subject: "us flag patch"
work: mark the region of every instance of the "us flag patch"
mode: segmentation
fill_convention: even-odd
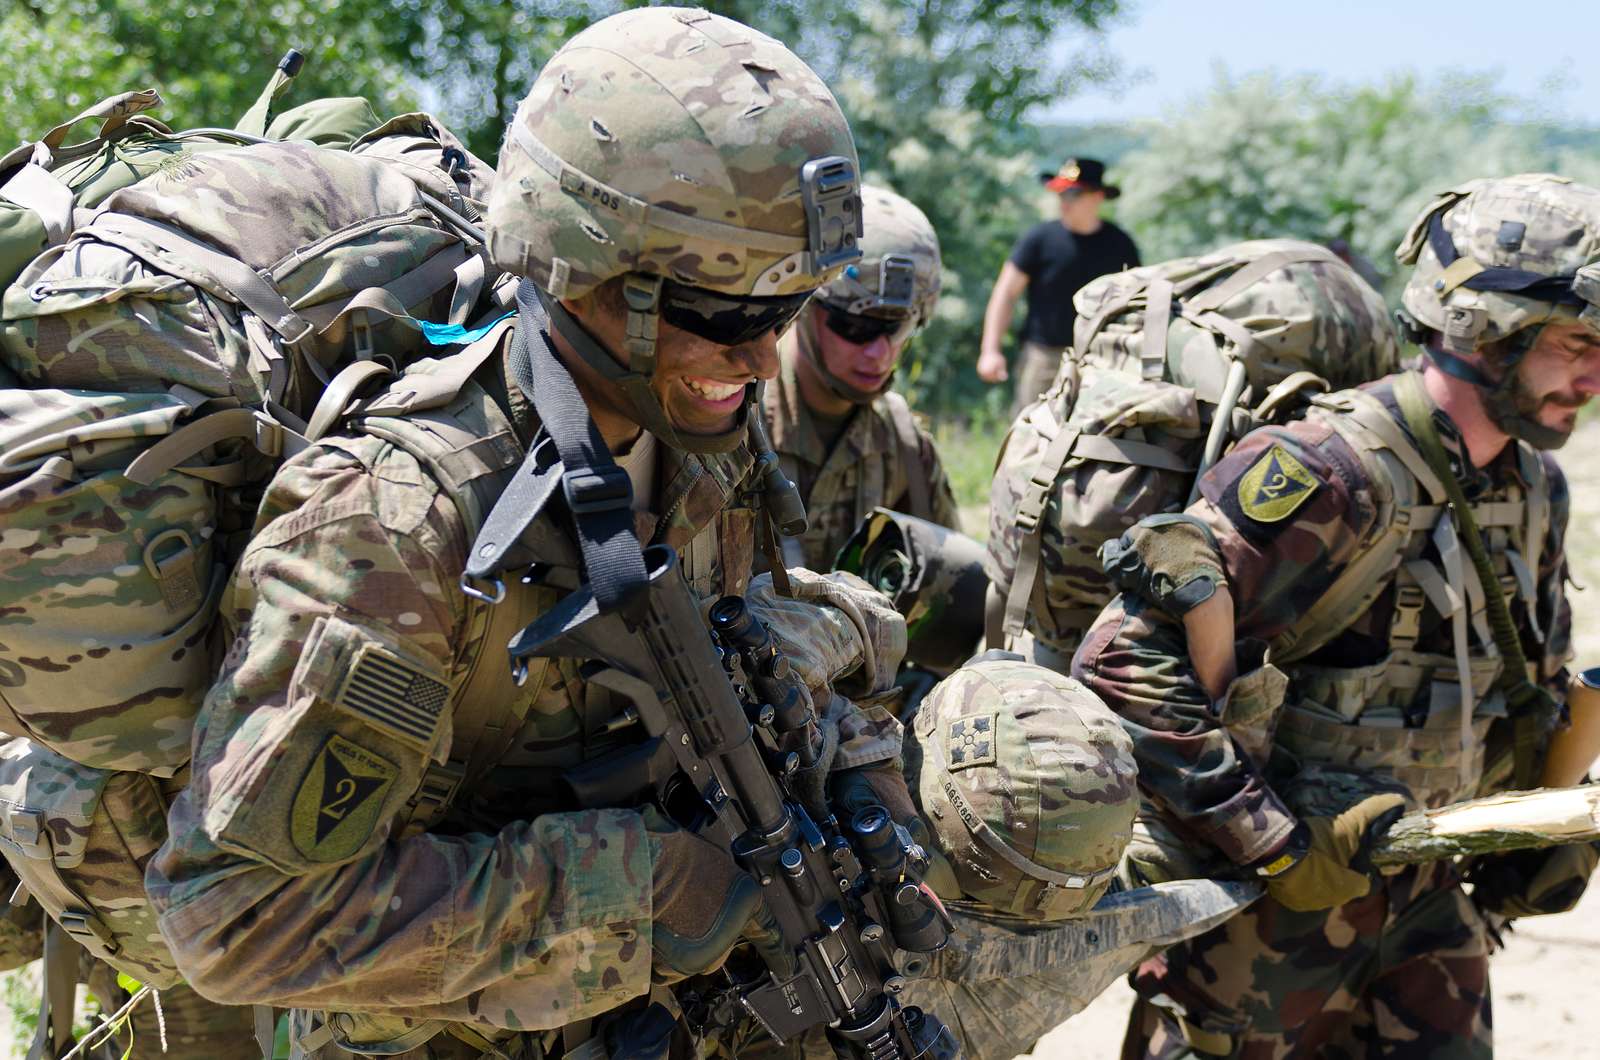
[[[335,699],[337,705],[377,729],[425,751],[431,749],[450,691],[449,686],[429,676],[392,653],[370,643],[362,646]]]

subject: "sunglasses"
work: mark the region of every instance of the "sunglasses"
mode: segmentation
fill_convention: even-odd
[[[897,317],[891,318],[851,314],[833,307],[826,307],[826,325],[830,331],[847,342],[856,345],[866,345],[881,337],[888,337],[893,341],[898,335],[908,334],[915,324],[912,317]]]
[[[784,296],[736,298],[667,280],[661,292],[660,311],[662,318],[672,326],[722,346],[736,346],[753,341],[770,332],[782,330],[794,320],[810,298],[810,292]]]

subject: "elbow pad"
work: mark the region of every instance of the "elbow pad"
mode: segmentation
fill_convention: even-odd
[[[1210,529],[1196,517],[1181,513],[1152,516],[1142,520],[1116,540],[1106,542],[1099,551],[1103,569],[1120,590],[1147,601],[1177,619],[1215,594],[1217,587],[1226,584],[1215,538]]]

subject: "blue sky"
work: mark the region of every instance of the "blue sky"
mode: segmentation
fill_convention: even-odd
[[[1457,0],[1453,3],[1355,0],[1327,3],[1250,0],[1127,0],[1129,10],[1106,36],[1106,46],[1121,62],[1130,84],[1087,90],[1042,115],[1063,120],[1108,121],[1158,118],[1213,85],[1219,63],[1235,76],[1268,69],[1290,74],[1309,73],[1349,83],[1374,82],[1400,71],[1429,76],[1458,72],[1499,73],[1501,88],[1518,96],[1536,98],[1550,115],[1578,123],[1600,125],[1600,73],[1594,68],[1600,37],[1600,4],[1590,0],[1516,0]]]

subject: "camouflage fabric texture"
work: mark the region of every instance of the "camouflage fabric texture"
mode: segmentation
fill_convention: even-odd
[[[191,783],[170,810],[171,836],[146,871],[146,885],[186,977],[210,997],[338,1013],[339,1035],[358,1042],[386,1041],[431,1018],[470,1026],[498,1041],[606,1012],[650,989],[652,856],[636,809],[576,805],[561,771],[627,745],[637,733],[605,726],[627,704],[584,679],[579,660],[541,661],[524,680],[474,700],[495,705],[485,717],[462,699],[468,676],[479,664],[504,674],[479,609],[455,587],[472,537],[447,489],[411,456],[372,436],[326,440],[285,465],[275,478],[221,608],[234,643],[203,713]],[[694,590],[707,599],[746,588],[756,512],[739,504],[753,461],[749,451],[691,457],[663,447],[651,506],[634,514],[638,537],[677,547]],[[503,749],[493,745],[436,828],[408,805],[433,766],[498,728],[508,734]],[[840,754],[868,764],[897,758],[902,735],[892,716],[879,707],[839,718]],[[452,410],[477,438],[531,439],[538,425],[523,409],[508,423],[482,391],[469,386]],[[577,545],[554,515],[542,515],[524,537],[531,562],[549,563],[558,584],[576,579]],[[352,666],[404,677],[404,687],[444,693],[380,710],[347,690]],[[500,605],[519,627],[557,603],[560,588],[513,582]],[[345,913],[328,920],[329,893]],[[803,643],[826,634],[795,632]]]
[[[197,155],[177,154],[151,177],[112,194],[92,222],[30,264],[0,307],[0,354],[24,384],[0,396],[0,513],[8,529],[0,553],[0,593],[11,605],[0,618],[0,669],[6,673],[0,729],[37,740],[84,765],[170,775],[188,759],[188,729],[220,650],[210,637],[220,590],[254,502],[231,488],[262,479],[306,427],[329,376],[358,359],[373,334],[392,341],[394,362],[410,360],[425,344],[419,331],[377,317],[465,318],[483,292],[481,260],[432,213],[422,194],[460,194],[442,168],[427,176],[428,144],[437,163],[454,139],[410,115],[357,147],[377,156],[274,142]],[[266,423],[230,405],[272,408]],[[159,444],[177,449],[138,464],[133,462]],[[350,400],[351,390],[335,386],[336,404]]]
[[[917,794],[919,809],[962,895],[994,910],[1033,920],[1055,920],[1083,913],[1104,894],[1129,838],[1138,803],[1133,747],[1112,713],[1077,681],[1024,661],[979,659],[939,683],[919,707],[905,750],[907,776]]]
[[[921,329],[931,320],[941,290],[942,262],[939,243],[933,226],[921,209],[904,197],[882,187],[864,183],[862,190],[864,231],[861,243],[862,258],[817,290],[816,301],[847,313],[908,319],[913,329]]]
[[[1212,853],[1222,867],[1250,865],[1280,849],[1300,817],[1337,811],[1321,802],[1350,788],[1307,769],[1316,766],[1403,789],[1412,805],[1440,805],[1504,783],[1484,766],[1501,702],[1491,685],[1500,665],[1468,572],[1454,582],[1465,589],[1461,627],[1450,622],[1452,606],[1411,581],[1426,567],[1449,564],[1454,541],[1448,517],[1428,518],[1430,495],[1396,454],[1409,443],[1390,379],[1318,400],[1307,418],[1253,432],[1201,479],[1201,498],[1185,513],[1210,533],[1175,536],[1168,550],[1145,549],[1149,561],[1227,586],[1234,600],[1239,678],[1214,704],[1190,668],[1183,624],[1153,600],[1128,591],[1108,605],[1077,651],[1073,671],[1117,713],[1132,736],[1155,845]],[[1202,938],[1173,948],[1134,977],[1145,1003],[1131,1028],[1127,1055],[1185,1055],[1174,1024],[1149,1009],[1163,995],[1184,1008],[1200,1056],[1371,1055],[1398,1048],[1420,1055],[1487,1056],[1487,950],[1481,919],[1448,871],[1424,869],[1384,878],[1372,895],[1323,914],[1297,914],[1268,902]],[[1559,696],[1565,689],[1571,617],[1565,589],[1566,482],[1550,457],[1514,443],[1483,469],[1469,463],[1454,423],[1438,411],[1434,419],[1479,522],[1525,648],[1541,682]],[[1458,650],[1465,643],[1473,697],[1462,696]],[[1414,537],[1385,535],[1401,510]],[[1175,525],[1145,522],[1140,528],[1160,537]],[[1407,563],[1389,563],[1384,549],[1403,549]]]
[[[1488,973],[1489,943],[1483,919],[1446,864],[1408,868],[1399,876],[1383,877],[1370,895],[1326,912],[1293,913],[1267,898],[1198,938],[1179,943],[1140,966],[1131,977],[1140,998],[1133,1009],[1122,1057],[1170,1060],[1211,1056],[1258,1060],[1313,1056],[1341,1060],[1390,1055],[1457,1060],[1493,1056]]]
[[[817,570],[830,570],[842,547],[872,510],[880,507],[915,515],[954,530],[960,530],[958,508],[934,440],[924,426],[916,423],[904,397],[890,390],[851,412],[843,433],[829,448],[800,392],[795,373],[796,358],[801,357],[797,327],[779,339],[780,374],[766,386],[764,408],[774,449],[786,474],[797,484],[806,506],[809,526],[803,536],[783,539],[785,564]],[[920,477],[930,507],[928,512],[913,511],[911,476]]]
[[[830,232],[811,232],[801,186],[801,169],[808,161],[839,156],[856,172],[855,152],[846,121],[825,84],[786,47],[749,27],[700,9],[663,7],[597,23],[568,41],[544,69],[509,127],[488,212],[491,258],[504,269],[532,279],[556,298],[578,298],[609,279],[631,271],[726,293],[769,297],[804,292],[838,271],[823,247],[854,249],[860,232],[859,199],[841,203]]]
[[[72,761],[31,740],[13,739],[0,746],[0,850],[18,877],[51,918],[64,924],[81,917],[83,926],[69,932],[91,954],[140,980],[162,988],[181,980],[143,890],[143,869],[166,835],[165,806],[176,785],[143,773],[95,769]]]
[[[1237,244],[1200,257],[1181,259],[1101,277],[1077,292],[1077,347],[1052,388],[1019,416],[1004,444],[991,491],[988,575],[1001,596],[1022,594],[1007,619],[1008,638],[1015,646],[1024,630],[1062,669],[1091,621],[1115,593],[1098,560],[1098,548],[1144,516],[1183,509],[1232,360],[1246,365],[1247,383],[1230,435],[1293,413],[1303,404],[1300,393],[1323,386],[1345,387],[1378,377],[1398,366],[1398,349],[1381,296],[1321,246],[1290,240],[1263,240]],[[1150,318],[1163,297],[1178,300],[1166,327]],[[1023,562],[1025,585],[1016,584],[1019,558],[1036,548],[1036,558]]]
[[[1406,310],[1422,325],[1441,333],[1449,349],[1468,354],[1475,346],[1495,342],[1525,328],[1554,320],[1578,318],[1600,331],[1600,190],[1551,174],[1524,174],[1511,177],[1475,180],[1436,196],[1415,219],[1396,252],[1397,262],[1414,268],[1401,297]],[[1492,267],[1517,269],[1548,276],[1569,276],[1580,305],[1568,305],[1507,291],[1481,291],[1465,285],[1477,273]],[[1440,247],[1452,245],[1460,261],[1441,261]]]
[[[1190,879],[1106,895],[1082,917],[1050,924],[1001,915],[968,900],[947,903],[957,927],[949,946],[933,959],[927,973],[912,978],[903,999],[939,1016],[954,1031],[967,1060],[1006,1060],[1032,1050],[1040,1038],[1076,1015],[1108,987],[1157,949],[1210,930],[1256,900],[1254,885]]]

